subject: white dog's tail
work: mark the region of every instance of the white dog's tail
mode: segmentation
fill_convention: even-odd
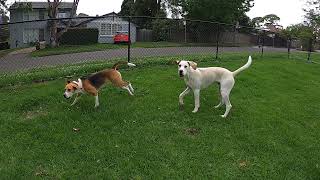
[[[233,75],[234,77],[241,72],[246,69],[249,68],[252,62],[252,59],[250,55],[246,64],[235,71],[234,70]]]

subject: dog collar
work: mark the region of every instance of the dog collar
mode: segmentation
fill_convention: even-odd
[[[72,82],[78,85],[79,90],[83,90],[83,86],[82,81],[79,77],[78,82],[76,81],[74,81]]]

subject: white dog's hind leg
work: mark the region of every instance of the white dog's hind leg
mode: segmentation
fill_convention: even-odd
[[[95,97],[94,95],[95,99],[95,107],[96,109],[99,105],[99,102],[98,93]]]
[[[191,112],[195,113],[199,111],[198,110],[200,106],[200,89],[196,89],[195,91],[194,89],[194,95],[195,103],[195,107],[193,111]]]
[[[235,82],[234,83],[234,79],[230,79],[226,81],[221,83],[221,93],[222,99],[226,106],[225,114],[220,117],[226,118],[228,115],[232,107],[232,106],[230,102],[229,96],[231,91],[233,87]]]
[[[218,92],[219,90],[219,95],[220,101],[218,105],[217,105],[213,107],[218,108],[222,106],[223,104],[224,106],[224,102],[223,99],[221,95],[221,87],[219,83],[219,88]]]
[[[190,92],[190,88],[188,86],[179,96],[179,103],[180,105],[184,105],[184,101],[183,100],[184,96],[188,94]]]
[[[220,116],[223,118],[226,118],[230,111],[232,107],[232,106],[229,99],[229,94],[227,93],[222,93],[223,101],[225,102],[226,106],[226,110],[224,114],[225,115]]]
[[[224,103],[221,97],[220,100],[220,101],[218,105],[214,106],[215,109],[216,107],[216,109],[222,106]]]

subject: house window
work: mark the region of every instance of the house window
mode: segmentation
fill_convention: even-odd
[[[39,40],[39,29],[24,29],[23,34],[23,43],[27,44],[28,43],[35,42]]]
[[[39,18],[39,12],[37,11],[27,11],[23,12],[23,20],[25,21],[38,20]]]
[[[40,20],[44,20],[45,18],[45,11],[40,11],[39,14],[39,18]]]
[[[67,18],[67,13],[58,13],[57,16],[57,18]]]
[[[101,23],[100,30],[100,35],[115,35],[117,31],[121,31],[122,29],[122,28],[121,24],[115,24],[105,23]]]

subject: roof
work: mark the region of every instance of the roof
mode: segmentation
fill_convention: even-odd
[[[11,10],[16,9],[23,7],[26,7],[31,6],[32,9],[47,9],[48,7],[48,2],[16,2],[12,4],[9,9]],[[58,8],[63,9],[72,9],[73,3],[74,2],[61,2],[58,7]]]
[[[88,17],[90,16],[84,13],[80,13],[76,16],[81,17]]]

